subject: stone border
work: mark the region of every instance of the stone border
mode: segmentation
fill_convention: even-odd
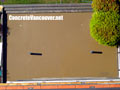
[[[54,13],[65,12],[63,13],[67,12],[65,13],[72,12],[70,13],[75,12],[77,12],[75,13],[80,12],[92,12],[93,11],[91,5],[91,3],[82,3],[78,4],[34,4],[22,5],[18,4],[20,5],[3,5],[4,9],[5,9],[6,13]]]

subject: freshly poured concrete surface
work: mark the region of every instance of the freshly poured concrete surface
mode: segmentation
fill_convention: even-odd
[[[8,20],[8,33],[7,50],[8,48],[7,55],[7,63],[8,77],[8,81],[21,80],[23,80],[35,78],[56,78],[77,77],[108,77],[113,78],[118,77],[118,73],[117,54],[117,48],[115,47],[111,47],[100,45],[94,40],[91,37],[89,33],[89,24],[91,17],[92,13],[43,13],[39,14],[33,14],[39,16],[41,15],[46,16],[50,15],[54,16],[59,15],[63,15],[65,20],[61,21],[12,21]],[[93,50],[94,51],[101,51],[104,53],[102,54],[92,54],[89,52]],[[38,53],[42,53],[42,56],[30,55],[29,53],[31,52]],[[14,15],[28,15],[26,14],[11,14]]]

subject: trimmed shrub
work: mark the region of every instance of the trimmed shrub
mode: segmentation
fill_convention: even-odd
[[[93,0],[92,5],[94,11],[105,11],[103,12],[110,11],[114,11],[119,12],[119,4],[118,3],[120,0]]]
[[[120,40],[120,20],[119,22],[120,18],[120,15],[118,13],[114,12],[107,11],[109,12],[94,12],[90,23],[90,33],[93,38],[100,44],[102,44],[110,46],[117,46]]]

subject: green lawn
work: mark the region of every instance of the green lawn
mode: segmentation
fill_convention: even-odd
[[[93,0],[0,0],[0,4],[54,4],[67,3],[89,3]]]

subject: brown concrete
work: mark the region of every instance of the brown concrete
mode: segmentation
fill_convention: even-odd
[[[116,77],[118,76],[117,67],[117,49],[114,47],[110,47],[97,44],[97,42],[90,37],[89,30],[89,23],[91,16],[92,13],[45,13],[41,14],[34,14],[37,15],[64,15],[64,21],[9,21],[8,19],[8,25],[9,31],[7,41],[8,44],[7,49],[8,47],[7,57],[8,81],[15,80],[20,80],[36,78],[51,78],[82,77]],[[29,52],[34,52],[41,53],[44,55],[40,56],[33,56],[29,55]],[[90,52],[91,50],[100,51],[104,52],[102,53],[104,54],[91,54]],[[21,15],[19,14],[14,14],[17,15]]]

